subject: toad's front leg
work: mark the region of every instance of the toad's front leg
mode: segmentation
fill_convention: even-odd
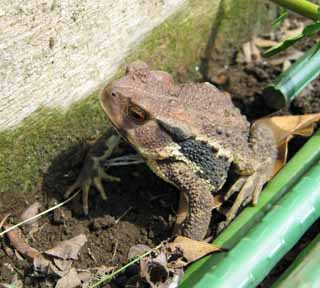
[[[211,187],[208,187],[208,181],[202,178],[196,176],[196,175],[184,162],[175,160],[166,159],[164,160],[157,161],[157,166],[166,181],[170,182],[178,188],[185,198],[187,202],[188,209],[186,218],[178,230],[174,232],[196,240],[203,240],[206,235],[210,223],[214,200],[211,191]]]
[[[120,141],[120,136],[111,130],[110,130],[105,137],[99,139],[92,144],[91,144],[84,161],[82,168],[78,177],[75,182],[71,185],[65,193],[65,197],[68,197],[77,190],[82,190],[82,196],[83,208],[84,214],[88,215],[88,196],[90,188],[93,185],[100,193],[102,199],[106,200],[107,198],[102,182],[102,180],[119,181],[118,178],[107,174],[104,169],[103,165],[103,161],[109,158],[115,149],[117,148]]]

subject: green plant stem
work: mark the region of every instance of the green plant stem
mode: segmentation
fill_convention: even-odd
[[[305,0],[270,0],[273,2],[281,6],[299,14],[315,21],[319,21],[319,6],[315,4]]]

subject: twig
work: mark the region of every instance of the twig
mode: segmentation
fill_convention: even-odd
[[[12,215],[9,213],[7,215],[6,214],[2,220],[1,219],[0,226],[0,230],[8,218],[9,217]]]
[[[114,250],[111,261],[112,263],[114,259],[115,258],[118,246],[119,242],[116,238],[116,240]]]
[[[88,246],[87,252],[88,250],[88,253],[92,260],[94,260],[95,263],[97,263],[97,261],[90,248]]]

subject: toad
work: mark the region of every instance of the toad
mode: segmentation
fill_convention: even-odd
[[[165,72],[152,70],[141,60],[128,65],[125,76],[104,88],[101,95],[101,105],[117,133],[111,133],[105,144],[106,148],[105,153],[99,157],[92,152],[88,154],[87,159],[77,181],[66,192],[67,196],[77,189],[83,189],[83,199],[84,211],[88,214],[88,194],[91,183],[95,185],[104,199],[107,198],[100,179],[117,180],[102,169],[99,163],[110,156],[122,138],[129,142],[142,157],[154,173],[180,190],[181,205],[187,204],[188,210],[187,215],[177,232],[188,237],[199,240],[205,237],[210,223],[212,211],[215,205],[214,197],[220,193],[230,175],[237,175],[227,191],[222,196],[225,201],[237,193],[233,204],[226,214],[226,221],[221,224],[220,228],[230,222],[235,216],[239,208],[251,202],[256,203],[263,186],[271,177],[276,157],[276,144],[271,130],[262,124],[256,123],[251,125],[234,105],[230,96],[208,83],[175,84],[171,75]]]

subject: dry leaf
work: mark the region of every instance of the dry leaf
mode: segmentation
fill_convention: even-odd
[[[277,56],[272,58],[273,59],[268,59],[268,63],[275,66],[280,65],[281,65],[286,61],[294,61],[298,59],[304,54],[302,51],[292,48],[290,49],[285,51],[285,55],[281,54],[281,56]]]
[[[262,58],[261,55],[260,51],[257,47],[254,40],[251,40],[251,41],[244,43],[242,47],[243,52],[245,61],[245,63],[250,63],[254,61],[255,62],[260,62]]]
[[[168,287],[167,283],[166,283],[169,278],[169,273],[168,264],[166,259],[166,255],[162,252],[154,258],[152,257],[145,258],[140,261],[140,276],[153,288],[163,288]]]
[[[60,242],[58,245],[53,248],[46,251],[42,254],[35,258],[33,262],[33,265],[36,271],[43,274],[54,274],[63,277],[70,272],[73,261],[77,259],[79,251],[84,244],[88,240],[84,234],[80,234],[72,239]]]
[[[50,266],[53,271],[53,272],[61,277],[68,273],[72,266],[73,261],[71,260],[66,260],[55,258],[53,258],[52,262],[50,263],[55,264]]]
[[[34,216],[38,213],[41,206],[42,205],[38,202],[35,202],[22,212],[20,219],[23,221],[28,219]],[[35,219],[27,223],[29,225],[33,224],[39,220],[37,219]]]
[[[173,242],[167,244],[166,247],[168,249],[173,253],[175,253],[175,251],[179,251],[183,256],[184,259],[186,259],[186,263],[185,265],[189,264],[209,254],[214,252],[221,251],[221,248],[216,246],[215,245],[200,241],[193,240],[189,238],[182,236],[177,236]]]
[[[278,42],[272,40],[260,38],[259,37],[255,37],[257,38],[253,38],[255,39],[253,40],[256,46],[262,48],[268,48],[274,46],[278,44]]]
[[[12,246],[13,247],[20,253],[28,258],[28,260],[32,260],[37,256],[41,253],[40,252],[29,245],[24,238],[24,237],[21,231],[18,228],[7,232],[6,236],[7,236]],[[4,228],[7,229],[11,227],[11,225],[4,225]]]
[[[80,271],[82,272],[78,272],[78,277],[81,282],[82,285],[80,286],[83,288],[85,288],[89,287],[90,283],[94,278],[93,279],[94,275],[91,272],[87,271]]]
[[[273,132],[275,138],[277,143],[278,151],[277,163],[274,169],[274,174],[276,174],[282,167],[285,163],[287,159],[288,143],[295,135],[298,135],[306,137],[311,136],[314,130],[315,125],[320,119],[320,112],[315,114],[311,114],[294,116],[276,116],[268,118],[263,118],[258,120],[254,123],[262,123],[270,127]]]
[[[81,282],[78,276],[78,274],[75,268],[72,268],[65,276],[58,280],[56,285],[55,288],[70,288],[79,287],[81,286]]]
[[[243,44],[242,48],[246,64],[247,63],[251,63],[252,61],[252,55],[251,46],[250,42],[247,42]]]
[[[141,255],[152,249],[148,246],[143,244],[138,244],[133,246],[129,249],[128,256],[128,258],[129,260]]]
[[[251,47],[252,59],[256,62],[261,62],[262,58],[261,53],[257,46],[255,45],[254,41],[251,41],[250,43]]]
[[[110,273],[114,271],[117,267],[115,266],[103,266],[105,265],[98,267],[94,268],[95,272],[95,276],[100,277]]]
[[[288,30],[286,30],[281,40],[283,41],[287,39],[298,35],[302,33],[304,28],[304,25],[303,24],[298,27],[294,29]]]
[[[53,248],[46,251],[44,253],[48,255],[63,259],[68,259],[77,260],[79,251],[83,245],[87,242],[87,238],[85,234],[81,234],[77,236],[65,241],[60,242],[58,245]]]
[[[291,62],[289,60],[285,60],[283,63],[282,70],[282,72],[286,71],[291,65]]]
[[[33,262],[33,266],[35,270],[36,271],[41,274],[49,274],[49,269],[50,263],[51,263],[49,259],[48,259],[43,255],[41,254],[34,258]]]

